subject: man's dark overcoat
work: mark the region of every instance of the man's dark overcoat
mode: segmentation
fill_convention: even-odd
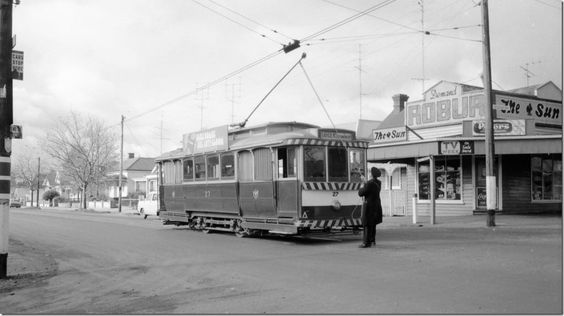
[[[377,179],[370,179],[358,192],[359,196],[365,197],[365,205],[363,215],[362,214],[363,225],[367,226],[372,225],[376,225],[382,223],[382,210],[380,198],[381,185],[381,181]]]

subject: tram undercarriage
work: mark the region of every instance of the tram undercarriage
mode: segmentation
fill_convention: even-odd
[[[196,213],[188,212],[182,213],[167,211],[161,211],[159,215],[162,219],[164,225],[188,226],[190,229],[197,230],[207,233],[214,231],[221,231],[234,233],[238,237],[256,237],[268,234],[275,235],[300,235],[304,236],[311,235],[340,234],[346,233],[357,234],[361,231],[361,224],[359,219],[351,219],[341,218],[318,220],[304,220],[293,218],[244,218],[237,216],[223,215],[218,215],[206,213]]]

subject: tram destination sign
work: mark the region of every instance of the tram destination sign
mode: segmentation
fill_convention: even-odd
[[[218,127],[186,134],[183,135],[183,149],[186,154],[196,154],[216,151],[227,150],[228,148],[228,125]]]
[[[351,141],[355,139],[355,133],[351,131],[338,129],[320,129],[319,128],[318,133],[319,138],[326,139],[331,139],[340,140]]]

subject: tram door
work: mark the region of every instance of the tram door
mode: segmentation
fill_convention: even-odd
[[[241,211],[243,217],[264,218],[272,218],[276,217],[275,188],[275,184],[273,180],[272,153],[269,148],[259,148],[251,151],[242,151],[238,153],[239,196],[239,200]]]
[[[298,202],[299,188],[299,183],[297,177],[298,172],[297,161],[297,147],[282,147],[276,149],[277,153],[277,160],[276,169],[278,173],[277,176],[276,187],[277,209],[278,218],[294,218],[298,216],[298,210],[299,206]]]

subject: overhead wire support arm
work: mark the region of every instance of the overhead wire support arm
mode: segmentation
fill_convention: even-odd
[[[287,45],[283,45],[283,51],[286,53],[288,53],[300,47],[300,41],[298,40],[294,40],[293,42],[289,42]]]
[[[301,57],[298,62],[289,69],[285,74],[270,90],[256,106],[243,122],[232,124],[229,126],[235,127],[239,127],[243,128],[254,113],[264,101],[272,92],[289,74],[298,64],[300,64],[302,59],[306,58],[306,52],[302,53]]]

